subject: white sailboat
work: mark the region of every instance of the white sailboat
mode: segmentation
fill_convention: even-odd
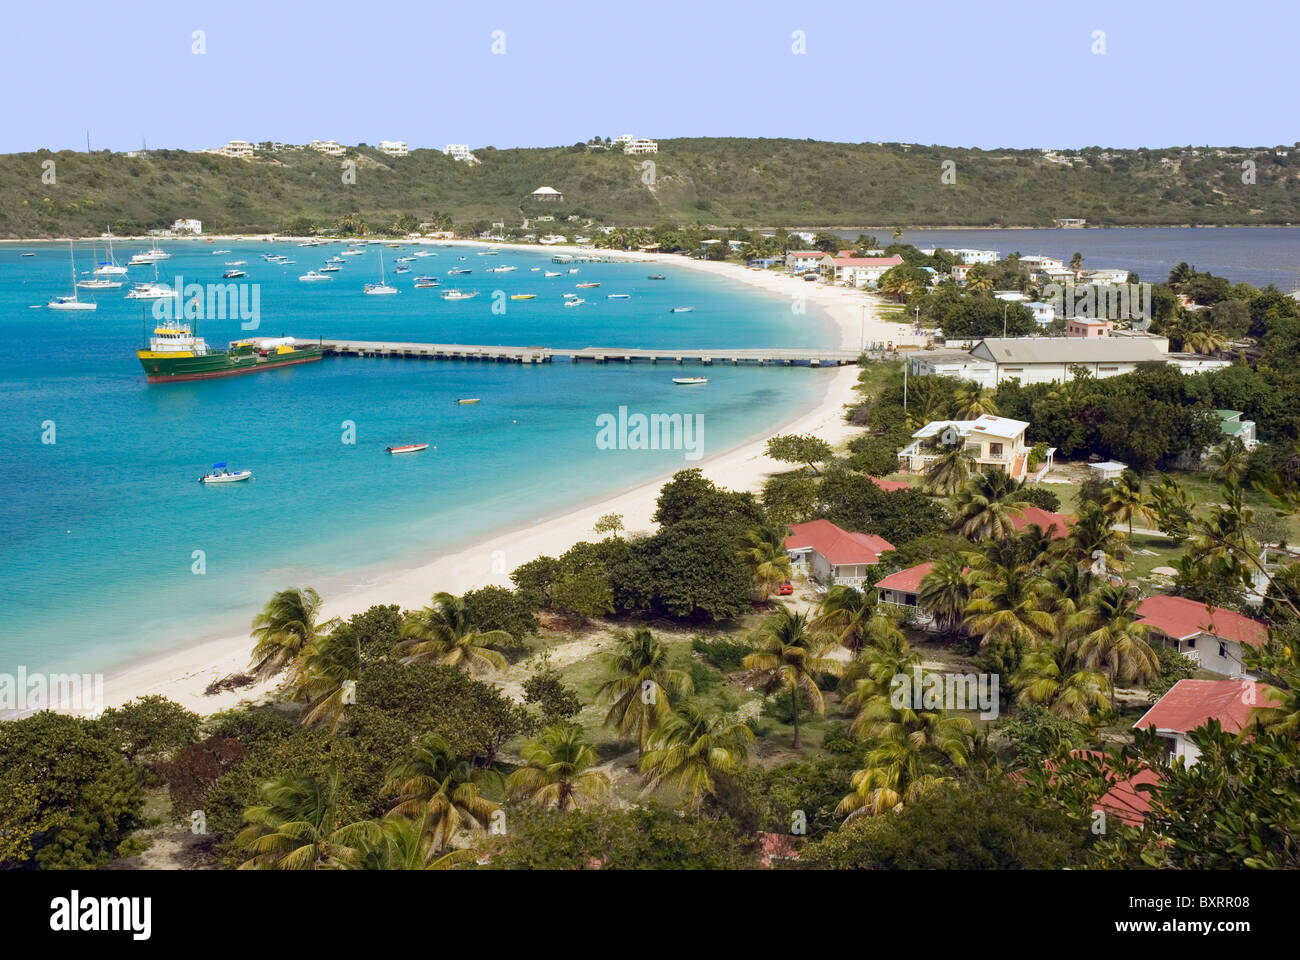
[[[77,281],[76,288],[93,290],[98,289],[113,289],[120,288],[123,284],[121,280],[116,280],[110,275],[100,273],[100,269],[96,268],[91,277]],[[100,263],[101,268],[108,265],[107,263]]]
[[[363,289],[365,294],[370,295],[392,295],[400,292],[397,288],[387,284],[383,266],[382,249],[379,252],[379,259],[381,270],[381,281],[377,284],[370,283],[365,285]]]
[[[70,241],[69,246],[71,276],[72,280],[72,295],[68,297],[56,296],[46,303],[48,309],[63,310],[97,310],[97,303],[93,301],[84,302],[78,300],[75,266],[72,243]]]
[[[95,268],[93,272],[96,277],[113,276],[125,275],[127,272],[127,268],[116,263],[113,253],[110,233],[107,238],[107,260],[101,263]]]
[[[126,295],[125,299],[140,300],[159,300],[175,296],[171,287],[164,283],[159,282],[157,262],[154,266],[155,280],[151,282],[137,282]]]

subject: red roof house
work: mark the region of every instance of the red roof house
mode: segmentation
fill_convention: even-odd
[[[868,568],[879,562],[880,554],[895,549],[893,545],[879,536],[845,531],[826,519],[820,519],[792,526],[784,544],[795,570],[826,584],[842,584],[862,588],[868,575]]]
[[[1012,513],[1011,518],[1012,525],[1016,532],[1021,532],[1032,525],[1037,525],[1050,535],[1052,539],[1059,539],[1068,535],[1070,524],[1074,521],[1074,517],[1045,510],[1039,507],[1031,505],[1020,509]]]
[[[881,600],[907,606],[916,606],[921,582],[934,566],[934,562],[925,562],[889,575],[875,583],[876,588],[881,591]]]
[[[1265,684],[1243,678],[1232,680],[1206,680],[1182,679],[1133,725],[1135,729],[1152,729],[1167,741],[1167,754],[1172,757],[1184,757],[1188,765],[1194,764],[1201,753],[1186,735],[1212,719],[1218,720],[1225,732],[1237,733],[1247,727],[1255,710],[1261,707],[1277,707],[1279,703],[1267,695]]]
[[[1244,646],[1262,646],[1268,639],[1267,627],[1262,623],[1238,613],[1185,598],[1160,595],[1144,599],[1138,606],[1139,622],[1147,624],[1171,646],[1198,663],[1204,669],[1227,676],[1245,676],[1241,651]]]

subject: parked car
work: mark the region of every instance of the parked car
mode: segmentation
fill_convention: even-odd
[[[781,584],[779,590],[779,594],[782,596],[792,595],[794,591],[793,585],[788,582]]]

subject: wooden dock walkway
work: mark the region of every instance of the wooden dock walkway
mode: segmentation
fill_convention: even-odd
[[[654,349],[610,347],[560,348],[540,346],[475,345],[323,339],[318,341],[298,340],[299,345],[321,345],[326,355],[346,356],[508,362],[528,364],[552,362],[556,357],[572,362],[678,364],[711,364],[833,367],[856,363],[860,353],[852,350],[782,348]]]

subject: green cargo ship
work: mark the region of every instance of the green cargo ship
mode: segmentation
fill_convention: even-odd
[[[171,323],[154,329],[148,348],[136,351],[149,383],[176,382],[232,376],[320,360],[324,354],[319,345],[300,345],[293,337],[245,339],[231,342],[225,351],[213,350],[184,323]]]

